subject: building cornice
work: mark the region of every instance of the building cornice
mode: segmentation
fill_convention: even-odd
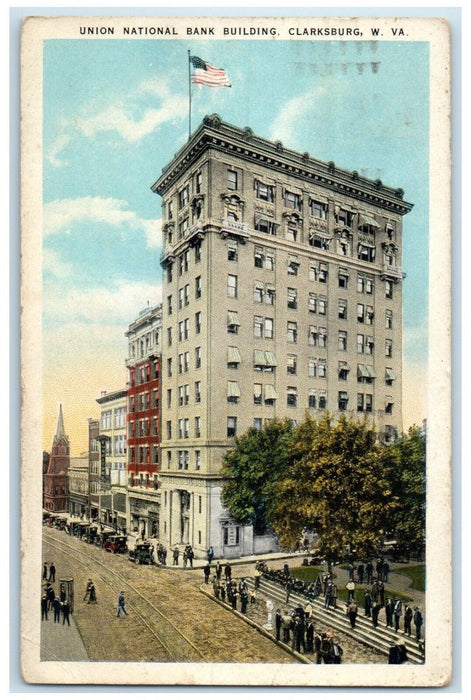
[[[262,166],[300,179],[304,183],[309,182],[326,190],[326,195],[353,197],[366,203],[403,215],[410,211],[414,205],[403,200],[403,189],[387,187],[379,180],[374,181],[359,175],[356,171],[349,171],[339,168],[332,162],[327,163],[311,157],[308,153],[301,153],[284,147],[280,141],[273,142],[255,135],[249,128],[241,129],[222,121],[218,115],[205,116],[203,121],[187,144],[177,153],[172,161],[164,168],[161,176],[151,187],[152,191],[162,196],[171,188],[181,175],[209,148],[234,155],[245,160],[253,166],[258,164]]]

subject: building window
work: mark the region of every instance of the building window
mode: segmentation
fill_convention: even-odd
[[[374,316],[374,310],[372,306],[366,306],[365,322],[368,326],[373,324]]]
[[[323,410],[326,409],[327,405],[327,396],[326,392],[320,392],[318,398],[318,405],[319,409]]]
[[[309,235],[309,244],[314,247],[325,250],[329,250],[330,240],[325,236],[317,232],[313,231]]]
[[[254,383],[254,399],[253,401],[255,405],[259,405],[262,404],[262,384],[258,383]]]
[[[172,313],[172,295],[169,295],[167,298],[167,309],[168,315],[171,315]]]
[[[308,306],[309,312],[314,313],[318,312],[317,311],[317,300],[318,302],[317,294],[311,292],[310,294],[309,292]]]
[[[341,319],[347,319],[347,309],[348,305],[347,300],[341,299],[339,299],[338,304],[338,318]]]
[[[318,300],[318,311],[319,315],[326,315],[327,307],[327,301],[326,297],[321,295]]]
[[[171,421],[167,421],[166,426],[166,431],[167,439],[171,439],[172,437],[172,425]]]
[[[366,245],[359,244],[358,249],[358,259],[367,262],[373,263],[375,260],[375,247]]]
[[[323,327],[319,327],[318,330],[318,343],[319,347],[326,347],[327,343],[327,329]]]
[[[338,368],[338,376],[339,380],[346,381],[348,378],[348,374],[350,370],[350,368],[347,362],[343,361],[339,361]]]
[[[275,299],[275,288],[273,284],[269,283],[266,285],[265,292],[265,303],[269,305],[274,305]]]
[[[321,219],[325,220],[326,218],[328,205],[324,203],[311,199],[309,201],[309,207],[310,215],[315,217]]]
[[[228,311],[227,332],[233,334],[238,334],[239,326],[240,324],[238,319],[238,315],[236,311]]]
[[[274,251],[270,250],[266,250],[265,261],[265,268],[269,270],[274,270],[275,268],[275,255]]]
[[[387,299],[392,299],[393,297],[393,283],[389,281],[386,281],[385,284],[385,294]]]
[[[262,428],[262,418],[257,417],[253,419],[253,426],[256,431],[260,431]]]
[[[199,334],[201,331],[201,312],[196,312],[195,315],[195,334]]]
[[[297,276],[298,273],[299,263],[298,257],[294,255],[290,255],[288,259],[288,268],[287,270],[289,275],[292,275]]]
[[[230,298],[237,298],[237,276],[235,275],[229,274],[227,280],[227,296]]]
[[[311,377],[316,377],[317,369],[317,363],[316,359],[311,357],[308,361],[308,376]]]
[[[180,191],[178,195],[179,207],[182,208],[188,204],[189,198],[189,186],[187,185]]]
[[[235,437],[237,433],[237,417],[231,416],[230,415],[227,419],[227,437],[230,438]]]
[[[297,405],[297,389],[296,387],[288,386],[287,389],[287,406],[290,407],[296,407]]]
[[[293,309],[297,309],[297,289],[292,288],[288,288],[287,293],[287,304],[288,308]]]
[[[273,318],[267,317],[265,317],[264,322],[264,335],[265,339],[273,339],[274,335],[274,329]]]
[[[254,227],[256,231],[267,234],[272,235],[276,235],[276,224],[272,219],[258,218],[257,216]]]
[[[348,279],[349,275],[348,271],[344,268],[340,268],[338,274],[338,284],[339,288],[345,288],[345,290],[348,286]]]
[[[357,352],[360,353],[364,353],[365,343],[365,338],[363,334],[357,334]]]
[[[228,261],[237,261],[238,259],[238,251],[237,244],[235,243],[230,243],[228,246],[227,253],[227,257]]]
[[[316,409],[317,399],[316,394],[313,390],[309,392],[308,401],[308,407],[311,409]]]
[[[187,216],[186,218],[182,220],[179,224],[179,239],[183,238],[187,231],[188,231],[189,225],[189,220]]]
[[[386,367],[385,370],[385,381],[386,385],[391,386],[392,386],[393,382],[396,378],[395,371],[391,368]]]
[[[200,262],[201,260],[201,241],[197,241],[194,245],[194,254],[195,264]]]
[[[264,267],[264,257],[263,250],[262,248],[258,248],[256,247],[254,251],[254,266],[261,269]]]
[[[295,322],[288,322],[287,325],[287,338],[288,342],[295,343],[297,342],[297,323]]]
[[[388,329],[392,329],[393,327],[393,311],[391,310],[386,309],[385,314],[385,328]]]
[[[199,276],[195,278],[195,298],[197,299],[201,298],[202,290],[201,276]]]
[[[256,197],[262,200],[270,202],[274,202],[275,196],[275,189],[273,185],[267,185],[257,180],[254,181],[254,186]]]
[[[341,412],[347,410],[348,404],[348,396],[347,392],[343,391],[339,391],[341,392],[338,392],[338,408]]]
[[[393,353],[393,343],[391,339],[386,339],[385,342],[385,356],[388,357],[392,357]]]
[[[201,435],[201,417],[197,416],[196,418],[195,416],[195,438],[199,438]]]
[[[256,282],[254,286],[254,302],[259,303],[263,303],[264,291],[264,284],[260,282]]]
[[[172,263],[168,263],[167,266],[167,282],[170,284],[172,282],[173,278],[173,267]]]
[[[201,466],[201,454],[200,450],[195,450],[195,470],[200,470]]]
[[[288,227],[287,232],[287,239],[291,241],[296,242],[298,237],[298,233],[296,229],[291,227]]]
[[[364,323],[365,319],[365,309],[364,305],[359,303],[358,305],[357,303],[357,321],[360,323]]]
[[[195,350],[195,368],[197,369],[201,367],[201,347],[196,347]]]
[[[201,383],[200,381],[196,381],[194,385],[195,397],[195,403],[200,403],[201,401]]]
[[[369,336],[366,336],[365,345],[365,353],[370,355],[373,354],[374,350],[374,338]]]
[[[286,190],[284,196],[284,206],[293,209],[300,211],[302,202],[300,195]]]
[[[350,228],[352,225],[353,217],[353,213],[345,209],[341,208],[336,212],[336,219],[337,223],[342,224]]]
[[[227,185],[229,190],[237,190],[238,188],[238,172],[231,169],[228,169],[227,174]]]
[[[258,316],[254,316],[254,337],[258,338],[262,338],[263,336],[263,317]]]
[[[169,220],[172,220],[173,218],[173,201],[170,200],[167,205],[167,216]]]
[[[295,375],[297,371],[297,356],[295,355],[288,355],[287,358],[287,373],[290,374]]]
[[[338,334],[338,349],[342,351],[346,351],[347,349],[347,331],[339,331]]]
[[[374,287],[373,278],[366,276],[365,281],[365,292],[368,294],[372,294],[374,289]]]

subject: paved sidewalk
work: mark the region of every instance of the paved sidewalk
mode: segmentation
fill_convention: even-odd
[[[52,610],[48,615],[48,620],[41,621],[41,661],[88,661],[87,653],[81,637],[72,615],[70,615],[70,628],[67,624],[63,625],[62,620],[62,615],[60,623],[55,623]]]

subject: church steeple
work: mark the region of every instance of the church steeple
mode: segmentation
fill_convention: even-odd
[[[62,437],[66,437],[65,432],[64,425],[62,408],[62,404],[60,404],[58,421],[57,426],[55,438],[56,440]]]

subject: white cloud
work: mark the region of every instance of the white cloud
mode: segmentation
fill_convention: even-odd
[[[171,95],[163,82],[157,82],[150,81],[142,84],[142,89],[155,95],[164,101],[159,108],[147,109],[137,118],[132,115],[130,109],[124,104],[113,105],[92,117],[77,119],[75,123],[79,131],[88,138],[93,137],[99,132],[115,131],[124,139],[131,142],[137,141],[155,131],[166,122],[179,121],[186,115],[187,105],[187,99],[180,95]]]
[[[161,286],[159,282],[154,284],[125,282],[113,289],[98,286],[90,288],[81,287],[64,290],[60,294],[57,285],[45,285],[44,292],[43,306],[45,313],[45,333],[47,334],[48,319],[61,324],[68,322],[86,323],[89,330],[94,326],[121,325],[124,332],[129,324],[136,318],[139,311],[146,307],[148,302],[152,307],[161,301]]]
[[[43,249],[43,272],[49,273],[57,278],[67,278],[72,274],[73,266],[69,263],[63,261],[56,251],[49,249]]]
[[[67,165],[67,161],[59,159],[58,157],[62,150],[68,146],[71,140],[71,136],[67,134],[60,134],[54,141],[45,157],[48,163],[54,167],[61,167]]]
[[[110,198],[92,197],[82,197],[84,198],[56,200],[45,204],[43,209],[44,233],[45,237],[57,234],[68,229],[72,224],[87,221],[94,221],[117,227],[125,225],[134,230],[142,230],[146,233],[147,246],[152,247],[158,247],[161,243],[161,220],[142,219],[133,211],[129,209],[127,201]]]
[[[270,130],[270,134],[269,138],[272,140],[282,140],[286,145],[295,146],[296,136],[301,123],[305,129],[305,124],[309,114],[315,112],[318,100],[324,96],[326,92],[324,88],[319,87],[314,90],[310,90],[287,101],[273,121]]]

